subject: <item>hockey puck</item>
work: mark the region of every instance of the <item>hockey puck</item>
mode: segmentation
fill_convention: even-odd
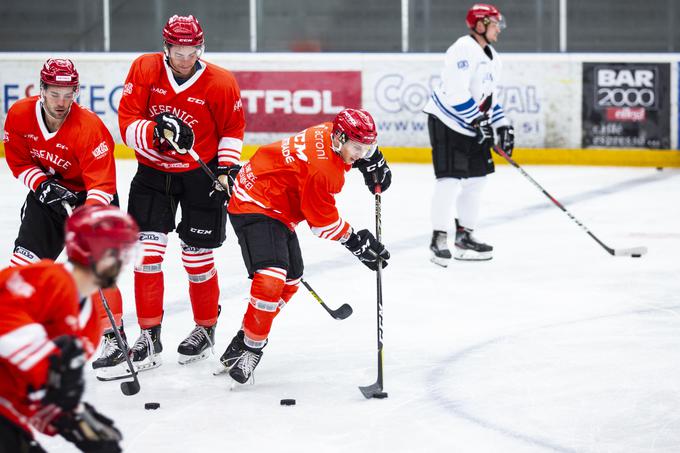
[[[642,256],[639,254],[632,254],[631,257],[635,258],[639,258]]]
[[[285,406],[289,406],[296,405],[296,400],[294,399],[281,399],[280,401],[280,405]]]
[[[154,410],[160,408],[160,404],[156,402],[147,402],[146,404],[145,402],[144,408],[147,410]]]

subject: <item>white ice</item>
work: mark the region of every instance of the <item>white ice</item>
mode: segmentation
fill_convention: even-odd
[[[141,390],[137,396],[123,396],[117,382],[101,383],[88,373],[85,399],[116,421],[125,436],[123,446],[127,452],[269,451],[293,452],[679,452],[680,446],[680,171],[672,169],[526,166],[526,170],[606,244],[617,249],[645,245],[650,253],[641,258],[612,257],[512,167],[501,166],[486,187],[478,237],[496,247],[493,261],[481,263],[452,262],[446,270],[429,263],[429,214],[433,177],[430,165],[393,164],[394,184],[382,197],[383,239],[393,256],[384,274],[384,380],[389,399],[365,400],[357,387],[376,382],[376,277],[338,244],[315,238],[304,224],[298,228],[310,284],[332,308],[350,302],[355,314],[343,321],[332,320],[303,287],[275,323],[254,383],[230,389],[229,377],[211,375],[219,357],[240,325],[249,287],[233,232],[229,226],[227,243],[217,251],[222,311],[218,326],[215,356],[187,367],[178,365],[176,347],[193,326],[177,237],[173,233],[164,265],[166,288],[162,367],[140,374]],[[338,201],[342,216],[358,228],[374,228],[374,201],[359,174],[352,172]],[[25,191],[3,166],[4,190],[0,198],[2,247],[9,259]],[[132,341],[137,337],[131,270],[122,279],[127,332]],[[135,165],[132,161],[120,161],[118,181],[124,207]],[[39,437],[49,452],[75,451],[65,440]],[[279,406],[281,398],[296,398],[297,406]],[[160,410],[144,410],[144,402],[160,402]]]

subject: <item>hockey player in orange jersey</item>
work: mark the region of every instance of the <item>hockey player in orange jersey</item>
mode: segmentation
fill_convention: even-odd
[[[0,272],[0,386],[0,452],[44,452],[33,438],[30,427],[50,435],[60,434],[83,451],[118,452],[121,435],[111,420],[98,413],[92,406],[80,400],[84,390],[83,367],[86,359],[93,354],[101,334],[99,315],[103,309],[88,296],[98,289],[112,286],[136,243],[138,230],[133,219],[117,207],[97,205],[78,207],[66,223],[65,236],[68,264],[57,264],[48,259],[22,266],[6,268]]]
[[[239,173],[234,184],[232,197],[228,207],[230,218],[240,244],[245,265],[252,282],[249,302],[242,326],[219,360],[235,381],[243,384],[250,378],[262,355],[274,318],[297,291],[303,272],[303,262],[295,227],[302,221],[306,221],[315,235],[340,242],[370,269],[376,271],[381,262],[385,267],[390,256],[383,245],[366,229],[355,231],[339,214],[333,197],[343,189],[346,173],[354,166],[362,172],[367,185],[373,193],[377,184],[385,191],[391,183],[391,172],[377,146],[377,132],[372,116],[366,110],[346,109],[338,114],[332,123],[324,123],[307,129],[282,141],[261,147]]]
[[[13,174],[30,189],[21,212],[22,221],[10,263],[14,266],[26,265],[44,258],[55,260],[64,248],[64,223],[67,215],[63,203],[67,203],[74,207],[82,205],[118,205],[113,138],[103,123],[94,113],[81,107],[75,102],[79,89],[79,75],[72,61],[65,59],[48,59],[40,72],[40,95],[21,99],[10,108],[6,118],[4,140],[6,160]],[[125,361],[121,353],[112,350],[109,344],[114,332],[110,330],[105,335],[102,357],[92,364],[98,372],[106,363]],[[122,301],[119,289],[111,288],[104,292],[118,325],[122,327]],[[101,323],[108,326],[109,320],[104,316]],[[97,293],[93,298],[100,300]]]
[[[212,181],[185,151],[192,148],[224,183],[230,173],[234,175],[238,172],[245,123],[238,84],[231,72],[200,59],[204,46],[203,30],[194,16],[172,16],[163,28],[164,52],[141,55],[133,62],[125,83],[119,109],[119,122],[121,134],[128,146],[134,148],[139,165],[131,185],[128,212],[138,221],[144,261],[135,268],[135,297],[141,334],[132,349],[132,360],[139,370],[150,369],[160,365],[164,286],[162,267],[169,232],[176,230],[181,241],[183,263],[189,279],[189,294],[196,326],[178,348],[180,365],[206,358],[212,347],[218,314],[219,287],[212,249],[220,246],[225,238],[226,216],[226,194],[213,188]],[[174,225],[178,204],[182,213],[179,225]],[[184,154],[175,151],[170,142],[177,145]]]

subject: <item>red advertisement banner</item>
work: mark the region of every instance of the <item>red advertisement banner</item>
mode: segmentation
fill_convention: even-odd
[[[246,118],[246,131],[251,132],[296,132],[319,123],[330,120],[341,110],[346,107],[361,108],[361,71],[291,71],[285,72],[275,71],[233,71],[239,84]]]

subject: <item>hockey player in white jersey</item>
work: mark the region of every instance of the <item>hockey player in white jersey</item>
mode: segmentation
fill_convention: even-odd
[[[478,241],[472,234],[477,224],[481,192],[486,180],[486,175],[495,172],[490,150],[494,143],[494,131],[500,147],[510,155],[514,146],[514,131],[494,94],[500,81],[501,63],[498,54],[490,44],[496,42],[501,31],[505,26],[504,18],[496,7],[486,4],[475,4],[467,11],[466,22],[471,34],[461,37],[450,46],[446,53],[441,74],[441,85],[435,88],[423,111],[428,114],[428,124],[436,181],[431,214],[433,231],[431,247],[433,263],[446,267],[452,256],[447,244],[447,232],[453,229],[455,218],[455,245],[453,257],[459,260],[488,260],[492,258],[493,247]]]

